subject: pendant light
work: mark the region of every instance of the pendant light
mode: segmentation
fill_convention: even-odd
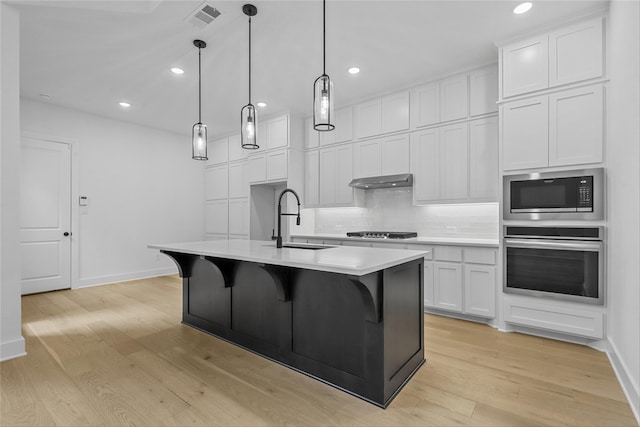
[[[254,106],[251,102],[251,17],[257,15],[257,8],[251,4],[245,4],[242,9],[245,15],[249,16],[249,69],[249,103],[242,108],[241,113],[241,144],[243,149],[257,149],[260,147],[257,143],[257,121],[256,110]]]
[[[201,49],[206,48],[206,43],[201,40],[194,40],[193,43],[198,49],[198,64],[199,70],[198,79],[199,107],[198,105],[199,113],[198,123],[194,124],[192,131],[192,159],[197,160],[208,160],[207,153],[207,126],[201,122]]]
[[[332,131],[336,127],[332,124],[333,116],[333,84],[330,78],[326,73],[326,26],[325,11],[326,7],[325,0],[323,0],[323,74],[315,80],[314,85],[313,127],[317,131]]]

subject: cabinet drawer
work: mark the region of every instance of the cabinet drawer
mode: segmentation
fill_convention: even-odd
[[[496,252],[494,249],[476,248],[465,248],[465,262],[468,263],[495,265],[496,263]]]
[[[379,243],[375,242],[370,245],[375,248],[394,249],[407,249],[407,245],[399,243]]]
[[[505,297],[505,321],[509,323],[586,337],[603,339],[603,314],[600,312],[577,309],[571,306],[558,305],[518,298]]]
[[[439,261],[462,262],[462,253],[463,249],[458,247],[440,246],[436,246],[438,247],[434,247],[434,259]]]
[[[371,247],[371,243],[356,241],[344,241],[343,240],[342,245],[345,246],[364,247]]]
[[[432,246],[416,245],[410,245],[409,244],[408,249],[412,250],[425,251],[429,251],[429,253],[424,256],[425,261],[426,260],[432,260],[433,258],[433,253],[434,249]]]

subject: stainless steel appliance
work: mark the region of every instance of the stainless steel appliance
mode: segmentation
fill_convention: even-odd
[[[603,168],[588,169],[504,176],[504,206],[503,216],[505,220],[599,220],[604,218],[604,186],[603,182],[604,172]]]
[[[604,258],[603,227],[547,227],[505,226],[504,274],[503,290],[507,293],[546,297],[592,304],[604,304]]]
[[[402,239],[418,237],[416,232],[395,232],[373,231],[358,231],[356,232],[347,232],[347,237],[373,238],[390,239]]]

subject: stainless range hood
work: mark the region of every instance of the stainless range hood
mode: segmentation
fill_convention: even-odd
[[[373,177],[359,178],[353,179],[348,185],[355,188],[366,189],[388,188],[399,187],[413,186],[413,174],[398,174],[396,175],[390,175]]]

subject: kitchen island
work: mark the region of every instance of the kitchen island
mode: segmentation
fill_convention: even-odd
[[[202,330],[350,393],[381,407],[386,407],[404,385],[424,362],[423,323],[423,251],[296,244],[278,249],[272,241],[220,240],[214,241],[148,245],[172,258],[176,263],[183,282],[183,323]]]

